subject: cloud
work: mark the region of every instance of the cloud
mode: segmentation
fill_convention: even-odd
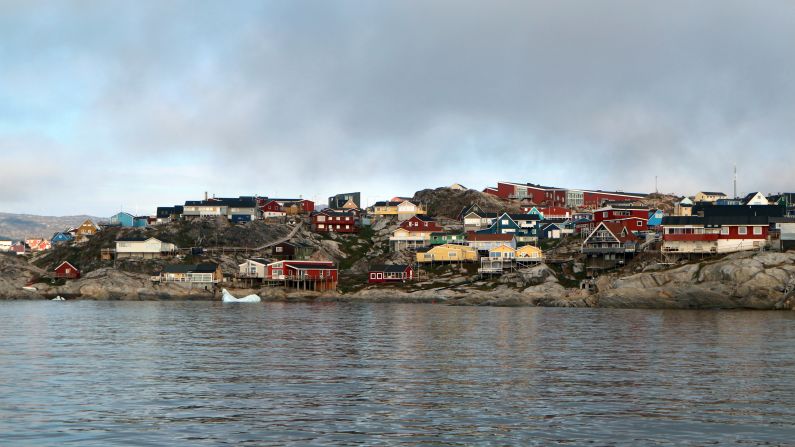
[[[793,189],[786,168],[794,163],[795,63],[790,56],[795,48],[795,5],[783,1],[762,8],[745,2],[529,1],[405,1],[373,2],[235,2],[170,2],[159,4],[84,2],[81,8],[25,2],[1,4],[0,35],[0,73],[0,118],[12,118],[13,125],[0,126],[0,135],[22,128],[52,138],[67,150],[129,166],[148,191],[168,190],[170,176],[148,177],[157,159],[166,157],[176,173],[199,172],[179,178],[187,192],[209,189],[227,195],[235,192],[325,197],[341,190],[360,190],[369,197],[409,194],[417,189],[460,181],[475,188],[500,180],[526,180],[565,186],[650,191],[657,174],[662,190],[683,193],[730,187],[732,163],[739,163],[742,191]],[[147,196],[109,181],[114,195],[144,202]],[[33,184],[33,178],[17,178],[15,184]],[[7,197],[21,197],[22,192],[8,190]]]

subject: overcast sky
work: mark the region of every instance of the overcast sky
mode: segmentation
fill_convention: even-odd
[[[478,190],[499,180],[538,182],[557,186],[651,192],[657,174],[661,191],[692,194],[701,189],[731,192],[732,165],[738,163],[739,192],[795,190],[795,1],[499,1],[366,0],[356,1],[68,1],[0,0],[0,212],[111,215],[121,208],[139,214],[153,213],[156,207],[201,198],[205,190],[218,195],[302,196],[324,202],[332,193],[360,191],[368,202],[458,182]]]

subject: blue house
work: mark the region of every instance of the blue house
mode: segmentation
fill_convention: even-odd
[[[518,245],[523,245],[538,241],[537,232],[537,228],[538,216],[534,215],[520,215],[504,213],[495,219],[493,224],[488,228],[476,232],[480,234],[514,234]]]
[[[541,228],[539,232],[539,239],[560,239],[563,233],[562,225],[555,223],[542,223]]]
[[[135,227],[135,217],[131,214],[124,212],[120,212],[110,218],[110,225],[112,226],[131,227]]]
[[[528,210],[526,214],[530,215],[534,215],[539,216],[539,219],[543,219],[543,213],[538,210],[537,207],[534,206]]]
[[[148,226],[148,216],[138,216],[133,218],[133,227],[144,228]]]
[[[71,241],[74,239],[72,235],[66,232],[58,232],[53,235],[53,236],[51,240],[51,244],[54,245],[59,243],[63,243]]]
[[[649,216],[647,224],[649,228],[655,228],[660,226],[663,218],[665,215],[662,210],[649,210]]]

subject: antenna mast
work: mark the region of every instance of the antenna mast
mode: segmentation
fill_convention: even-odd
[[[734,197],[736,200],[737,196],[737,171],[736,162],[734,165],[733,188],[734,186]]]

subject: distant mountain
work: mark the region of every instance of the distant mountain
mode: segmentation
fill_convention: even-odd
[[[62,231],[81,224],[87,219],[92,219],[96,224],[100,218],[85,215],[75,216],[44,216],[21,214],[0,213],[0,239],[10,239],[19,240],[29,238],[51,237],[55,232]]]

